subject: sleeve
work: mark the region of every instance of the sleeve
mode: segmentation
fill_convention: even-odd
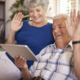
[[[71,66],[73,67],[73,53],[70,61]]]
[[[33,65],[29,68],[29,72],[31,73],[32,77],[34,73],[40,60],[43,54],[44,55],[45,54],[48,47],[49,46],[46,47],[40,51],[41,52],[37,55],[36,56],[38,59],[38,61],[34,61]]]

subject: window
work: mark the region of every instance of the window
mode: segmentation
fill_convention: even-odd
[[[67,14],[70,14],[71,10],[75,9],[78,10],[78,0],[49,0],[49,7],[48,7],[48,11],[46,16],[49,19],[48,21],[51,22],[51,20],[50,19],[52,19],[53,16],[54,16],[61,13],[67,13]],[[49,18],[51,18],[49,19]]]

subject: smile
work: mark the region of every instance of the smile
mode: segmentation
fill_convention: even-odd
[[[56,37],[62,36],[60,35],[56,35]]]
[[[38,19],[40,17],[34,17],[34,19]]]

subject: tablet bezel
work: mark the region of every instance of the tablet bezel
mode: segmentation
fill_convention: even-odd
[[[14,58],[17,54],[18,55],[22,56],[27,60],[38,61],[38,59],[37,58],[27,45],[22,45],[8,44],[0,44],[1,47],[10,54],[10,56]]]

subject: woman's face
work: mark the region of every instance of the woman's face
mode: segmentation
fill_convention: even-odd
[[[47,11],[47,10],[44,9],[40,6],[36,7],[30,7],[29,9],[29,13],[30,17],[33,21],[37,23],[41,23],[41,22],[45,21],[45,15]]]

